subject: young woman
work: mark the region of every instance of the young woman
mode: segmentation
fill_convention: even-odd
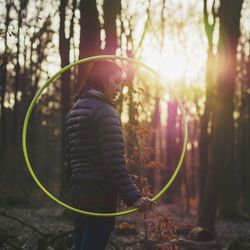
[[[65,151],[66,155],[65,168],[68,172],[72,184],[71,195],[71,206],[88,211],[106,213],[116,212],[117,204],[118,193],[127,206],[137,207],[141,211],[152,208],[153,201],[147,197],[143,197],[128,173],[125,163],[124,154],[124,142],[121,121],[119,115],[114,106],[113,101],[114,97],[121,91],[122,77],[122,71],[120,67],[112,61],[106,60],[100,60],[93,63],[86,79],[86,86],[80,90],[75,99],[75,103],[65,118]],[[75,231],[74,236],[74,250],[104,250],[115,224],[115,216],[111,217],[101,217],[91,216],[75,213],[73,219]]]

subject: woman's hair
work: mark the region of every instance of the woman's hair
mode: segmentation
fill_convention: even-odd
[[[96,61],[95,61],[90,68],[84,83],[81,85],[78,91],[74,96],[74,101],[76,101],[80,96],[82,92],[92,87],[97,90],[104,92],[107,87],[108,79],[109,76],[114,73],[118,71],[122,73],[122,70],[117,64],[110,60],[104,59]]]

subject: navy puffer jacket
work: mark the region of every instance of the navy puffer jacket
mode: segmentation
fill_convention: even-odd
[[[112,184],[127,206],[131,206],[135,201],[141,197],[141,193],[131,178],[126,167],[124,156],[124,143],[122,130],[122,126],[119,114],[114,107],[110,99],[103,92],[93,89],[89,89],[82,93],[80,97],[75,103],[65,118],[65,152],[66,159],[65,164],[65,168],[70,176],[71,183],[87,180],[97,180],[109,182]]]

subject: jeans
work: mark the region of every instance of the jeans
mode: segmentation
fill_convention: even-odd
[[[90,218],[79,225],[79,221],[74,221],[75,230],[74,233],[74,250],[104,250],[110,236],[110,235],[114,228],[115,224],[115,217],[92,217]]]
[[[74,245],[74,250],[104,250],[109,238],[111,233],[115,226],[115,216],[109,217],[103,217],[87,215],[78,213],[74,213],[73,215],[74,233],[73,237]],[[81,209],[87,211],[94,212],[107,213],[116,212],[117,198],[117,193],[115,192],[113,187],[101,181],[84,181],[77,183],[72,186],[71,193],[71,202],[73,207]]]

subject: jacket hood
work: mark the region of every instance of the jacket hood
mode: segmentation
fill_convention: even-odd
[[[110,98],[105,94],[102,92],[91,87],[88,88],[84,91],[81,93],[80,98],[95,98],[107,103],[113,106],[114,106],[114,104]]]

